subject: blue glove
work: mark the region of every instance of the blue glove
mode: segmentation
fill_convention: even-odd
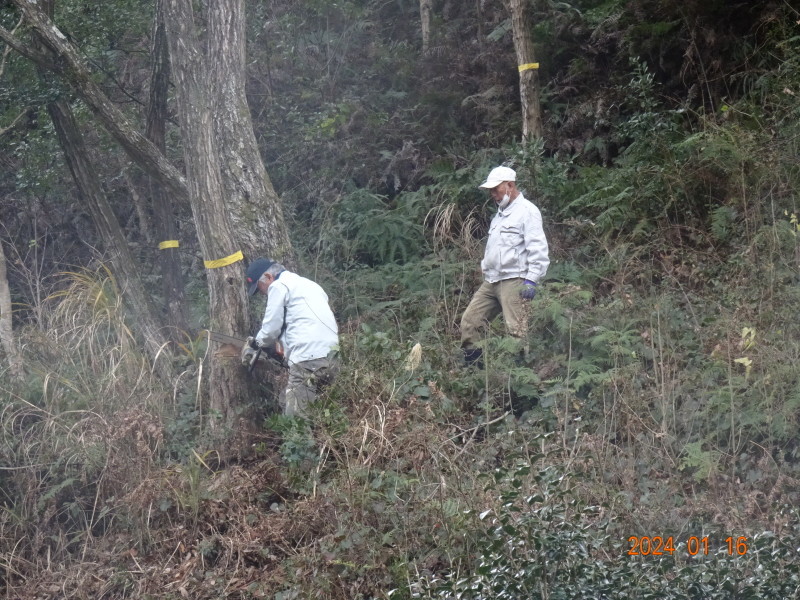
[[[535,297],[537,290],[537,284],[534,282],[526,279],[523,283],[525,283],[523,287],[520,291],[520,295],[523,299],[531,301]]]

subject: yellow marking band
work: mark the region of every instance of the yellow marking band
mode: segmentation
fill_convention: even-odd
[[[528,63],[520,65],[518,67],[519,72],[522,72],[526,70],[534,69],[538,69],[539,67],[539,63]]]
[[[179,241],[177,240],[168,240],[159,243],[158,246],[159,249],[162,250],[170,248],[178,248],[179,246]]]
[[[216,260],[208,261],[204,261],[204,266],[209,269],[218,268],[222,267],[227,266],[243,259],[243,254],[241,250],[233,254],[224,258]]]

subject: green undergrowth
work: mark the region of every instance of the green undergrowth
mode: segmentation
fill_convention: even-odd
[[[648,71],[634,61],[630,86],[640,114],[619,131],[626,149],[607,167],[544,151],[541,144],[515,145],[458,156],[445,154],[431,167],[424,185],[391,198],[365,190],[345,194],[315,216],[299,271],[319,281],[329,294],[340,322],[342,373],[317,405],[309,423],[269,418],[249,463],[220,465],[203,442],[209,416],[204,391],[205,342],[187,338],[175,360],[178,378],[168,386],[158,382],[137,344],[113,278],[104,269],[65,275],[60,290],[38,311],[48,319],[22,333],[28,377],[22,384],[3,377],[0,410],[0,581],[9,597],[26,588],[45,597],[58,582],[77,598],[552,598],[791,598],[798,593],[797,512],[800,466],[797,432],[800,415],[800,264],[796,108],[782,95],[732,104],[715,116],[660,110]],[[542,210],[553,264],[534,301],[526,340],[506,337],[502,319],[492,323],[483,345],[485,369],[462,366],[458,322],[480,280],[478,265],[490,210],[474,183],[501,160],[517,168],[521,185]],[[797,76],[789,69],[763,84],[777,94]],[[669,540],[672,550],[654,554],[654,539]]]

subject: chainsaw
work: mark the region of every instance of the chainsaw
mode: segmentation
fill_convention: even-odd
[[[248,373],[252,372],[262,353],[266,355],[268,361],[282,368],[288,369],[288,365],[286,361],[282,346],[279,342],[276,342],[274,347],[270,348],[259,346],[256,351],[252,356],[248,366]],[[226,335],[209,330],[205,330],[208,334],[210,340],[220,343],[224,343],[242,347],[247,343],[247,340]]]

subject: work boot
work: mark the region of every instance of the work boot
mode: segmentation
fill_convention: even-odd
[[[484,364],[482,358],[482,349],[478,348],[464,348],[462,349],[464,356],[464,364],[466,367],[475,366],[479,369],[484,369]]]

